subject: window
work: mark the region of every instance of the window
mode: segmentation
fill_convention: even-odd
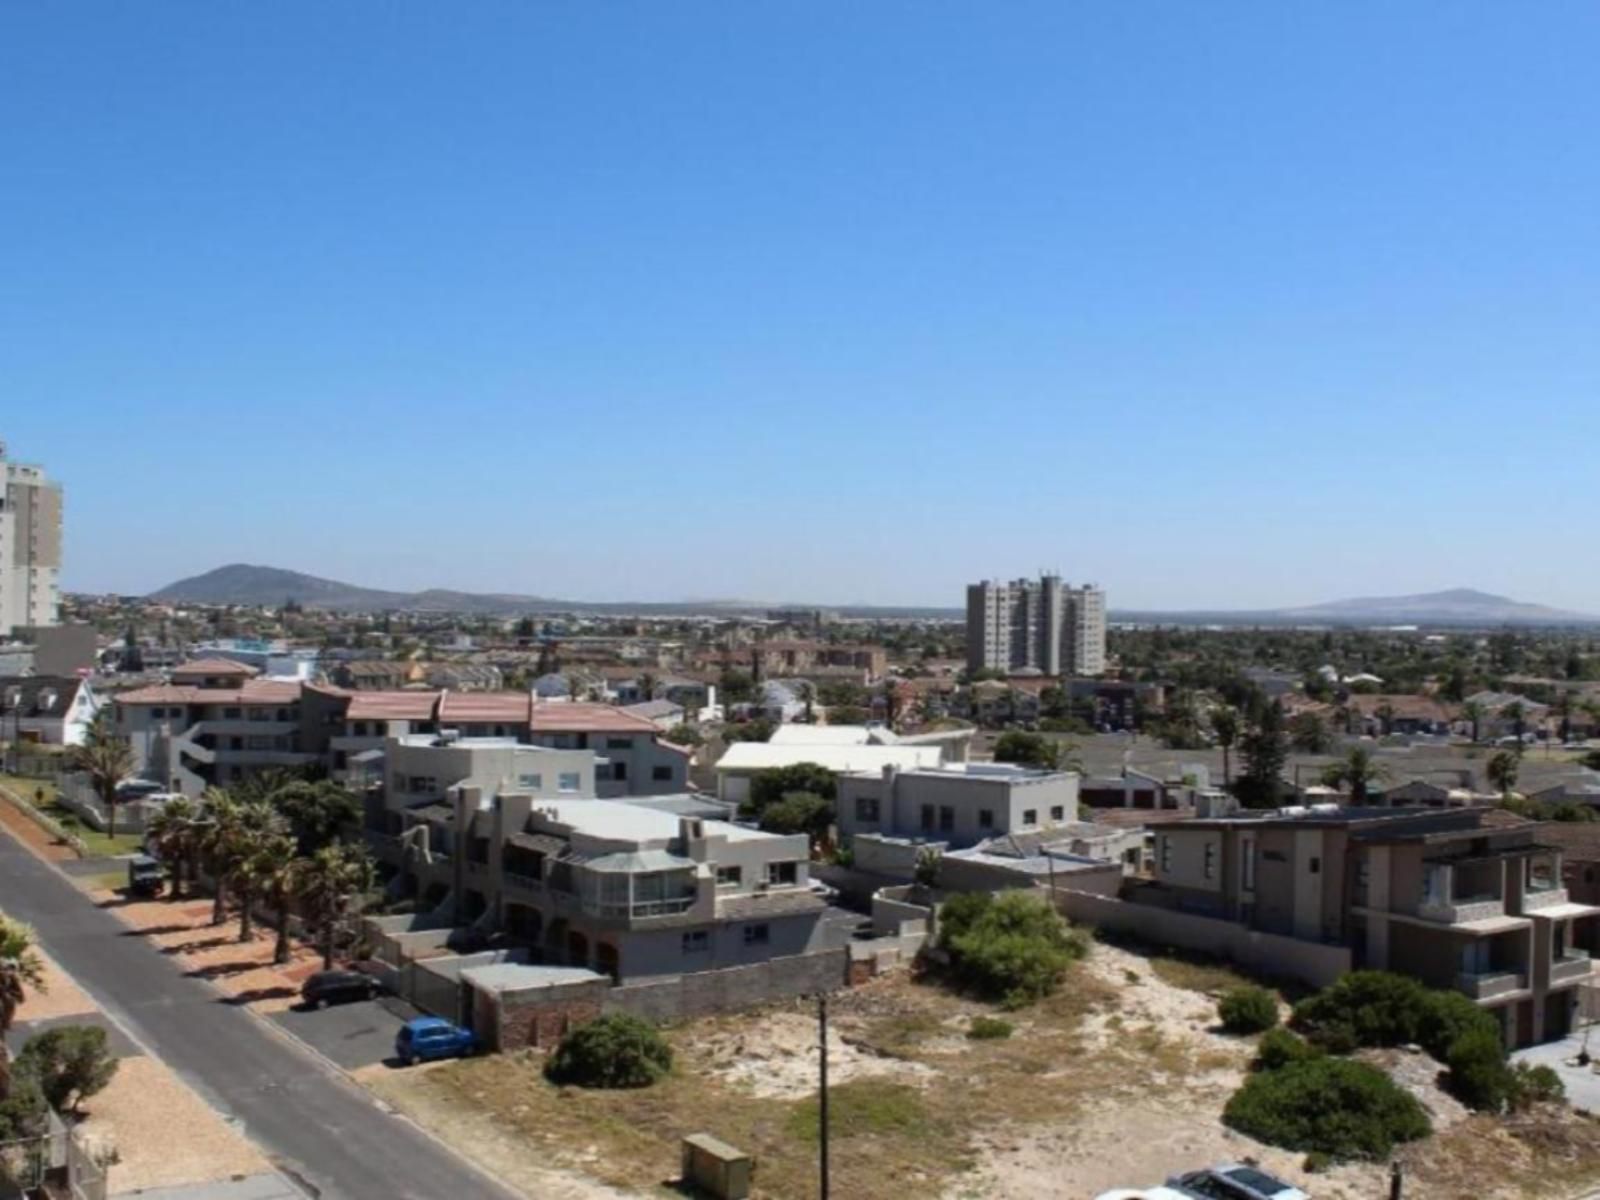
[[[874,797],[857,797],[855,804],[855,815],[858,822],[877,823],[880,819],[880,801]]]
[[[949,806],[939,806],[939,828],[941,832],[952,832],[954,828],[954,809]]]
[[[1253,890],[1255,886],[1255,839],[1251,837],[1246,837],[1241,840],[1241,887],[1245,890]]]
[[[368,736],[368,727],[366,722],[362,721],[353,722],[351,732],[353,737],[364,737]]]
[[[796,883],[798,876],[798,863],[791,861],[782,861],[767,863],[767,882],[771,885],[792,885]]]
[[[934,828],[934,806],[927,804],[923,804],[920,811],[921,821],[921,827],[923,831],[932,831]]]
[[[685,932],[682,936],[682,950],[684,954],[702,953],[709,951],[709,935],[707,931],[700,930]]]
[[[605,743],[606,749],[619,750],[627,750],[632,749],[633,745],[632,739],[628,737],[619,737],[613,736],[607,738]]]
[[[992,810],[986,809],[981,809],[978,814],[978,824],[981,829],[992,829],[994,826],[994,815]]]
[[[1209,841],[1204,844],[1203,853],[1203,877],[1208,880],[1215,878],[1216,844]]]
[[[1320,857],[1312,856],[1308,861],[1308,870],[1311,875],[1316,875],[1320,873]]]
[[[1022,818],[1022,824],[1025,826],[1033,826],[1038,824],[1037,813],[1037,809],[1029,809],[1023,811]]]
[[[241,718],[242,711],[239,707],[228,707],[223,709],[223,719],[228,720],[237,720]]]
[[[436,780],[432,777],[412,776],[408,778],[406,790],[412,793],[428,794],[438,791]]]
[[[1050,818],[1052,821],[1059,822],[1064,820],[1064,806],[1052,806],[1050,810]]]
[[[651,775],[652,781],[659,782],[670,782],[673,777],[673,772],[670,765],[653,765]]]
[[[558,791],[565,793],[575,793],[579,791],[581,776],[576,772],[561,772],[558,778]]]
[[[518,778],[518,787],[534,790],[542,789],[542,773],[519,773]]]
[[[248,720],[258,722],[264,722],[272,719],[270,712],[266,708],[253,707],[248,710]]]
[[[743,940],[746,945],[767,945],[770,940],[770,929],[766,923],[744,925]]]
[[[1170,836],[1163,835],[1158,839],[1159,849],[1159,869],[1164,875],[1171,872],[1171,845]]]
[[[612,762],[612,779],[616,781],[626,781],[627,777],[627,763],[623,761]]]
[[[717,886],[739,886],[742,882],[742,868],[738,866],[723,866],[716,869],[716,880]]]
[[[1370,862],[1368,857],[1364,852],[1358,859],[1357,864],[1356,883],[1358,888],[1365,889],[1369,886],[1370,878]]]

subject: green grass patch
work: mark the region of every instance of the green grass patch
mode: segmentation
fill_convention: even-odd
[[[966,1036],[972,1040],[1001,1040],[1009,1038],[1014,1031],[1014,1024],[1003,1019],[987,1016],[978,1016],[971,1021]]]
[[[829,1120],[831,1137],[836,1139],[871,1134],[894,1134],[918,1138],[939,1136],[942,1132],[916,1087],[881,1080],[861,1079],[829,1088]],[[815,1096],[797,1103],[787,1123],[790,1135],[804,1141],[817,1142],[820,1129],[820,1104]]]
[[[120,832],[114,836],[92,828],[76,814],[53,799],[40,810],[57,822],[68,832],[83,841],[88,857],[105,857],[139,853],[142,848],[142,835]]]

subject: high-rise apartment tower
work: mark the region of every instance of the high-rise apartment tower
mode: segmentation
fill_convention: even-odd
[[[1106,607],[1104,590],[1091,585],[1075,588],[1063,583],[1059,576],[1045,575],[1036,580],[990,581],[969,585],[967,592],[967,658],[969,671],[989,669],[1007,673],[1033,671],[1052,676],[1092,676],[1104,673],[1106,662]]]
[[[59,581],[62,541],[62,493],[60,485],[48,481],[41,467],[8,461],[5,446],[0,442],[0,637],[22,627],[52,626],[59,623],[60,600]]]

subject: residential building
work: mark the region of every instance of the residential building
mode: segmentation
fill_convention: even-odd
[[[0,741],[65,746],[82,745],[103,704],[88,682],[80,678],[67,676],[0,677]]]
[[[761,678],[838,674],[842,676],[859,676],[864,683],[882,677],[887,669],[887,653],[884,647],[877,645],[800,640],[775,639],[757,643],[751,648],[749,662]]]
[[[62,557],[62,488],[48,480],[42,467],[9,461],[4,443],[0,443],[0,638],[17,629],[58,625],[60,610],[59,574]]]
[[[1002,672],[1030,671],[1050,676],[1097,676],[1106,669],[1106,603],[1104,591],[1092,585],[1076,588],[1064,584],[1058,575],[1043,575],[1039,580],[989,581],[969,585],[967,592],[967,666],[969,671],[990,670]]]
[[[382,860],[396,867],[396,890],[409,890],[479,930],[497,930],[532,949],[541,961],[591,968],[624,983],[810,954],[828,948],[821,918],[826,906],[809,885],[809,839],[778,836],[718,821],[677,815],[648,805],[592,798],[594,754],[520,745],[508,740],[411,737],[390,740],[388,786],[369,811],[369,830]]]
[[[880,772],[887,767],[904,770],[919,767],[936,767],[943,759],[943,753],[937,745],[898,745],[780,744],[755,742],[735,742],[714,765],[717,794],[724,801],[741,804],[748,798],[751,779],[761,771],[807,763],[815,764],[840,775],[859,772]]]
[[[1600,907],[1573,901],[1562,882],[1563,853],[1537,824],[1507,827],[1480,809],[1428,811],[1324,806],[1169,823],[1157,829],[1152,883],[1128,897],[1235,922],[1256,931],[1351,948],[1356,965],[1409,973],[1430,986],[1461,991],[1497,1017],[1508,1045],[1518,1046],[1562,1036],[1574,1026],[1578,989],[1592,978],[1588,945]]]
[[[847,844],[859,837],[936,841],[946,848],[963,849],[993,838],[1070,825],[1078,822],[1078,775],[1068,772],[1039,771],[1007,764],[962,763],[901,768],[888,764],[878,771],[845,773],[838,778],[837,821],[841,837]]]

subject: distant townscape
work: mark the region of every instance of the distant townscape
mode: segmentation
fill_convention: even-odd
[[[1399,1161],[1419,1195],[1456,1195],[1487,1152],[1584,1187],[1597,1181],[1600,1085],[1583,1048],[1600,1003],[1600,638],[1583,616],[1463,590],[1222,618],[1114,613],[1109,590],[1053,575],[969,584],[964,607],[890,610],[733,602],[576,604],[527,596],[373,590],[265,567],[229,566],[143,596],[60,594],[62,489],[40,469],[7,461],[0,519],[0,967],[16,1049],[0,1141],[36,1148],[2,1160],[14,1179],[51,1160],[80,1196],[248,1179],[279,1188],[284,1151],[366,1194],[425,1176],[434,1195],[648,1194],[668,1177],[721,1197],[816,1195],[821,1045],[829,1063],[832,1158],[849,1195],[1284,1197],[1380,1195]],[[298,1089],[331,1116],[275,1133],[272,1090]],[[133,1134],[153,1113],[203,1149],[177,1154]],[[338,1174],[352,1144],[385,1163],[370,1186]],[[467,1157],[386,1123],[402,1111]],[[243,1124],[218,1120],[185,1080],[201,1081]],[[208,1046],[237,1048],[240,1075]],[[1006,1129],[1000,1150],[973,1131]]]

